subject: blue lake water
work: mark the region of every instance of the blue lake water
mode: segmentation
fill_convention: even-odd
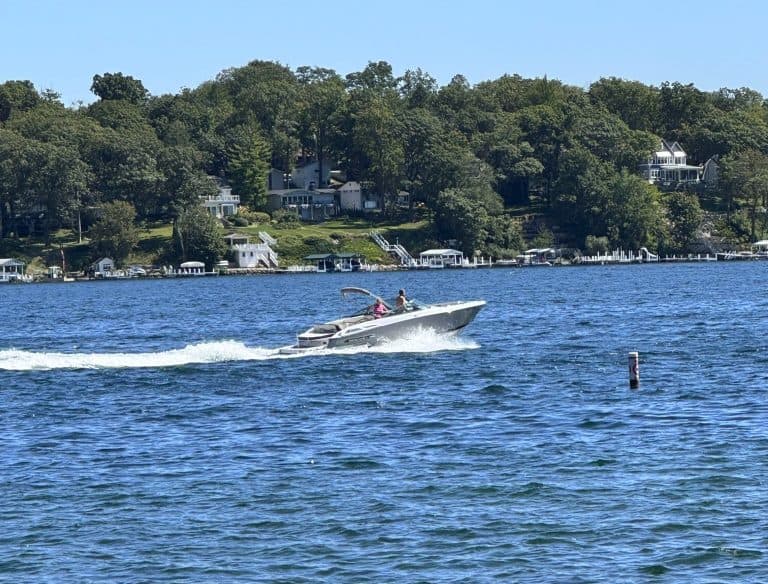
[[[0,582],[456,582],[479,581],[554,582],[768,582],[768,431],[766,329],[768,322],[768,262],[745,263],[262,276],[3,286],[0,290],[0,377],[1,381]],[[392,298],[400,286],[422,301],[484,298],[489,303],[460,338],[446,339],[426,334],[398,346],[296,357],[277,354],[303,328],[346,312],[339,288],[359,285]],[[627,354],[640,352],[640,389],[628,389]]]

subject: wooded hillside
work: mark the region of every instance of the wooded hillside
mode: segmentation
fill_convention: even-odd
[[[384,200],[384,217],[395,214],[394,195],[401,190],[410,192],[410,215],[428,218],[434,240],[454,240],[467,255],[479,250],[499,258],[524,248],[520,216],[541,217],[540,239],[577,248],[621,247],[632,250],[644,246],[664,254],[689,251],[705,211],[726,244],[752,241],[765,235],[768,188],[768,104],[758,92],[745,88],[706,92],[673,81],[657,87],[615,78],[600,79],[585,90],[545,78],[526,79],[513,74],[472,86],[460,75],[441,88],[428,73],[416,69],[396,78],[387,62],[371,62],[364,70],[344,76],[320,67],[289,68],[273,62],[254,61],[243,67],[225,70],[213,80],[175,95],[150,96],[139,79],[120,73],[95,74],[91,90],[99,99],[90,105],[65,107],[54,92],[36,89],[29,81],[7,81],[0,86],[0,237],[19,238],[35,233],[45,238],[62,227],[102,237],[105,216],[118,211],[123,222],[193,221],[200,196],[217,192],[210,175],[226,180],[251,211],[264,211],[268,169],[290,170],[298,159],[317,160]],[[662,192],[640,177],[638,170],[663,139],[680,142],[691,165],[718,160],[719,182],[678,191]]]

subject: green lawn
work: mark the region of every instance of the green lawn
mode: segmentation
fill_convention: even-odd
[[[246,234],[257,240],[259,231],[265,231],[279,242],[276,247],[282,265],[300,264],[305,263],[303,257],[315,253],[352,252],[363,254],[370,263],[394,263],[395,259],[388,255],[376,245],[370,237],[370,233],[375,230],[379,232],[392,243],[398,241],[407,246],[409,241],[419,245],[424,240],[428,225],[425,221],[396,224],[392,223],[374,223],[361,219],[339,219],[316,224],[300,224],[284,228],[272,224],[266,225],[255,225],[243,228],[236,228],[236,232]]]

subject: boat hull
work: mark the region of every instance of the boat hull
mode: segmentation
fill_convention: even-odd
[[[295,349],[303,349],[326,348],[330,349],[363,346],[370,346],[405,338],[421,330],[429,330],[439,334],[457,333],[472,321],[485,304],[485,301],[471,301],[467,302],[454,302],[434,304],[417,310],[392,313],[380,319],[367,319],[347,325],[333,333],[331,327],[333,323],[329,323],[329,330],[324,332],[314,328],[299,336]]]

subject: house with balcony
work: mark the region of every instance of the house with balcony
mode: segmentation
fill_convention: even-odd
[[[648,162],[640,165],[639,169],[642,177],[650,183],[655,185],[664,190],[674,190],[681,187],[698,184],[701,179],[702,167],[687,164],[687,155],[678,142],[669,142],[663,139],[656,151],[649,157]]]
[[[210,178],[216,182],[219,191],[214,195],[200,196],[201,203],[213,217],[220,219],[235,215],[237,214],[240,203],[240,196],[232,194],[232,188],[224,183],[219,179],[215,177]]]
[[[269,211],[281,209],[296,213],[304,221],[321,221],[337,215],[338,209],[335,189],[280,189],[268,191],[267,196],[267,207]]]

